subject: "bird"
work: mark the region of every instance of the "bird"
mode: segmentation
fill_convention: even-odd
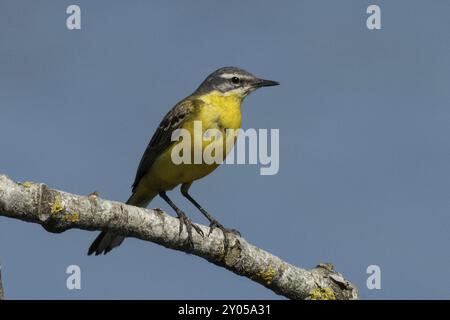
[[[241,129],[241,104],[250,93],[259,88],[279,85],[279,82],[259,78],[247,71],[237,67],[223,67],[211,73],[198,87],[193,93],[180,101],[165,115],[152,137],[143,154],[137,170],[132,188],[132,193],[126,204],[139,207],[147,207],[151,200],[159,196],[174,210],[180,221],[180,235],[185,225],[187,233],[186,245],[193,249],[192,228],[203,237],[203,231],[189,219],[185,213],[169,198],[166,192],[180,185],[181,194],[190,202],[208,219],[210,230],[208,236],[216,227],[224,233],[225,242],[227,233],[231,232],[239,235],[238,231],[226,228],[221,224],[192,197],[189,190],[193,182],[206,176],[218,167],[219,163],[189,163],[175,164],[171,157],[172,151],[177,142],[172,140],[172,135],[176,129],[185,129],[193,135],[194,123],[200,120],[202,133],[209,129],[216,129],[225,135],[227,129]],[[102,231],[93,242],[89,248],[88,255],[95,254],[95,255],[106,254],[123,242],[125,236],[109,231]],[[231,137],[232,141],[225,141],[233,146],[236,141],[236,137]],[[202,142],[201,146],[204,150],[208,143]],[[224,159],[229,150],[222,153]]]

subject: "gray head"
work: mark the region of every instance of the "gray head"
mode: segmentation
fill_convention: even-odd
[[[261,79],[242,69],[235,67],[224,67],[215,71],[206,78],[196,91],[197,94],[203,94],[214,91],[217,91],[224,94],[235,94],[243,98],[253,91],[261,87],[280,85],[276,81]]]

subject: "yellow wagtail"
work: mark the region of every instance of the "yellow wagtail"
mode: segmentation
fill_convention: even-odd
[[[226,232],[237,232],[225,228],[216,220],[192,198],[188,191],[193,182],[211,173],[220,164],[192,163],[175,164],[171,158],[172,150],[176,144],[172,139],[172,133],[178,129],[186,129],[194,136],[194,121],[201,121],[202,127],[201,136],[207,129],[218,129],[226,138],[226,144],[234,145],[236,137],[226,136],[226,129],[239,129],[241,125],[241,103],[249,93],[261,87],[278,85],[278,82],[258,78],[246,71],[235,67],[225,67],[217,70],[208,76],[193,94],[180,101],[166,114],[150,141],[141,159],[132,188],[132,194],[126,203],[133,206],[146,207],[153,198],[158,195],[168,203],[177,214],[180,221],[180,234],[185,224],[188,235],[188,245],[193,247],[192,232],[192,227],[203,237],[203,231],[189,220],[184,212],[179,209],[166,194],[166,190],[171,190],[181,184],[181,193],[210,221],[210,232],[215,228],[221,229],[225,236],[225,246],[226,246]],[[115,233],[103,231],[90,246],[88,254],[105,254],[122,243],[125,237]],[[201,146],[203,150],[210,142],[202,142]],[[226,151],[222,153],[224,159],[230,150],[226,147]]]

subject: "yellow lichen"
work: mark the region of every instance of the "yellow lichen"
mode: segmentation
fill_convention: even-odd
[[[28,188],[32,187],[33,183],[32,185],[32,182],[27,181],[20,184],[22,185],[22,186],[26,188]]]
[[[310,299],[313,300],[336,300],[336,297],[334,293],[331,289],[326,287],[327,288],[317,288],[312,291],[309,296]]]
[[[258,279],[262,280],[264,282],[269,285],[273,280],[276,274],[276,270],[271,266],[269,266],[265,271],[261,271],[257,273],[256,273],[255,277]]]
[[[64,214],[63,220],[70,222],[75,222],[79,221],[79,214],[77,213],[69,213],[65,215]]]
[[[56,197],[52,205],[51,206],[51,214],[55,215],[64,210],[64,206],[62,202],[60,197]]]

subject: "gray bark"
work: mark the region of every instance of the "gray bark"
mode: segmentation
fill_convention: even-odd
[[[0,175],[0,215],[42,225],[48,232],[59,233],[72,228],[87,230],[109,230],[128,237],[133,237],[156,243],[168,248],[186,252],[201,257],[214,264],[259,283],[278,294],[291,299],[359,299],[356,287],[345,279],[342,275],[334,270],[332,264],[321,264],[309,270],[296,267],[265,251],[247,242],[243,237],[229,235],[229,250],[224,253],[223,236],[221,231],[216,229],[208,237],[209,227],[198,225],[204,232],[204,238],[193,231],[194,249],[189,249],[186,245],[187,234],[185,227],[179,235],[179,220],[158,209],[147,209],[130,206],[122,203],[104,200],[96,196],[80,196],[52,189],[41,183],[16,183],[4,175]]]
[[[4,292],[2,282],[1,266],[0,264],[0,300],[3,300],[4,298]]]

